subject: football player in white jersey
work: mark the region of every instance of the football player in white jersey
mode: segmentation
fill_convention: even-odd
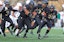
[[[19,9],[20,11],[22,9],[22,5],[19,1],[14,8],[13,6],[13,10],[11,11],[11,15],[9,16],[13,22],[15,26],[16,30],[15,33],[16,36],[18,32],[19,32],[17,20],[20,15]]]
[[[61,24],[63,28],[63,35],[64,33],[64,4],[62,4],[62,11],[58,13],[60,13]]]

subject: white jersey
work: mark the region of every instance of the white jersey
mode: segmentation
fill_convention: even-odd
[[[60,13],[60,19],[64,21],[64,11],[58,13]]]
[[[18,25],[17,20],[20,15],[20,13],[21,12],[17,11],[13,13],[13,11],[11,11],[11,15],[9,16],[15,25]],[[15,10],[19,10],[20,5],[22,8],[22,4],[21,3],[17,3],[15,7],[12,8]],[[13,15],[14,13],[14,17]]]
[[[18,12],[14,12],[15,18],[12,14],[12,11],[10,16],[9,16],[15,25],[18,25],[17,20],[20,15],[20,13]]]
[[[1,5],[0,8],[0,13],[2,11],[5,6],[4,2],[2,7]]]

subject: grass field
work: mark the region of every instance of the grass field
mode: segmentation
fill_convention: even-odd
[[[4,38],[1,34],[0,37],[0,42],[64,42],[64,35],[62,31],[62,29],[54,29],[52,28],[48,35],[49,37],[48,38],[44,38],[40,40],[38,39],[37,38],[37,32],[36,34],[37,30],[38,29],[34,29],[33,33],[34,31],[34,35],[31,35],[30,32],[27,34],[28,38],[22,38],[22,37],[24,33],[25,32],[21,33],[20,37],[14,37],[16,36],[9,34],[11,33],[6,33],[7,36],[5,37]],[[42,38],[45,33],[46,29],[44,27],[41,32],[41,33]]]

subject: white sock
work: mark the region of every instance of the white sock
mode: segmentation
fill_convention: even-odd
[[[2,29],[0,27],[0,31],[3,36],[3,34]]]
[[[19,29],[16,29],[15,34],[16,36],[18,33]]]

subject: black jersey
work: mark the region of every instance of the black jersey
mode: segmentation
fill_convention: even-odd
[[[55,10],[51,12],[50,13],[48,16],[49,19],[53,19],[57,18],[57,11]]]

